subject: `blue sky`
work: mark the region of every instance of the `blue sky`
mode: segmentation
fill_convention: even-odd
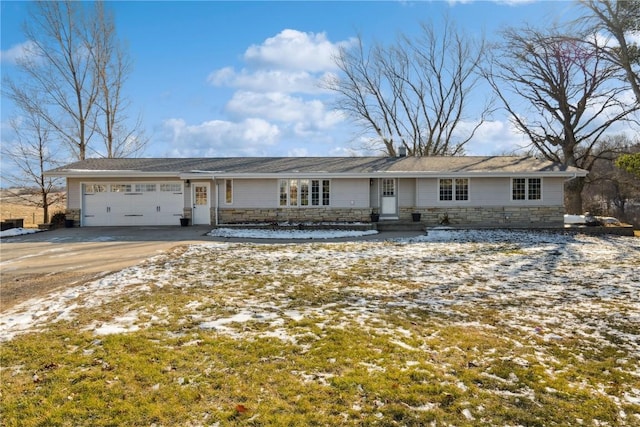
[[[127,44],[135,66],[124,89],[131,103],[129,114],[141,113],[149,142],[144,157],[253,156],[326,156],[369,154],[359,150],[360,128],[334,108],[335,94],[319,89],[318,80],[327,73],[336,72],[331,56],[341,44],[350,43],[359,32],[366,43],[394,41],[400,31],[411,34],[416,32],[421,21],[431,20],[439,26],[444,12],[469,33],[494,38],[498,29],[506,25],[534,24],[569,19],[575,11],[573,3],[568,1],[515,1],[492,1],[284,2],[220,2],[212,1],[190,2],[107,2],[115,14],[118,34]],[[19,27],[26,18],[26,2],[1,1],[1,64],[3,76],[11,76],[15,73],[14,60],[25,40]],[[467,146],[467,154],[486,155],[505,153],[524,141],[521,136],[514,133],[505,116],[498,112]],[[6,121],[14,113],[11,103],[2,97],[2,144],[9,143]],[[479,103],[490,94],[478,93]]]

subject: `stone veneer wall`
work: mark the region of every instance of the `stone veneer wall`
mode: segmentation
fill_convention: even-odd
[[[283,209],[277,208],[245,208],[241,209],[227,208],[220,208],[218,214],[220,224],[268,222],[284,222],[288,221],[295,222],[341,222],[370,221],[371,208],[313,208],[287,208]]]
[[[525,207],[458,207],[436,208],[400,208],[399,219],[404,220],[411,220],[411,214],[415,212],[421,213],[421,222],[429,226],[440,225],[444,217],[448,215],[449,225],[453,226],[504,227],[562,227],[564,223],[564,206],[527,206]]]
[[[73,220],[74,222],[74,227],[80,227],[81,225],[81,209],[66,209],[65,214],[65,219],[68,220]]]

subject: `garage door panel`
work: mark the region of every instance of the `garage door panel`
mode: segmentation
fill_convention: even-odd
[[[128,226],[151,225],[179,225],[179,219],[182,215],[184,199],[182,184],[175,182],[158,182],[154,183],[144,182],[146,183],[86,184],[83,193],[83,226]]]

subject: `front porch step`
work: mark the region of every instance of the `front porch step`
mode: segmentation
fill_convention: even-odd
[[[400,221],[386,220],[375,223],[378,231],[422,231],[426,229],[426,224],[421,222],[405,221]]]

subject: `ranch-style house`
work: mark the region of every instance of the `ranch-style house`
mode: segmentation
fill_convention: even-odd
[[[487,157],[405,157],[272,157],[204,158],[151,158],[87,159],[48,171],[46,175],[65,177],[68,194],[66,216],[78,226],[115,226],[180,225],[180,218],[189,218],[190,223],[217,226],[225,224],[289,222],[369,222],[373,217],[382,221],[410,221],[416,213],[425,226],[434,226],[443,222],[466,227],[563,227],[564,182],[586,175],[588,171],[530,157],[491,156]]]

